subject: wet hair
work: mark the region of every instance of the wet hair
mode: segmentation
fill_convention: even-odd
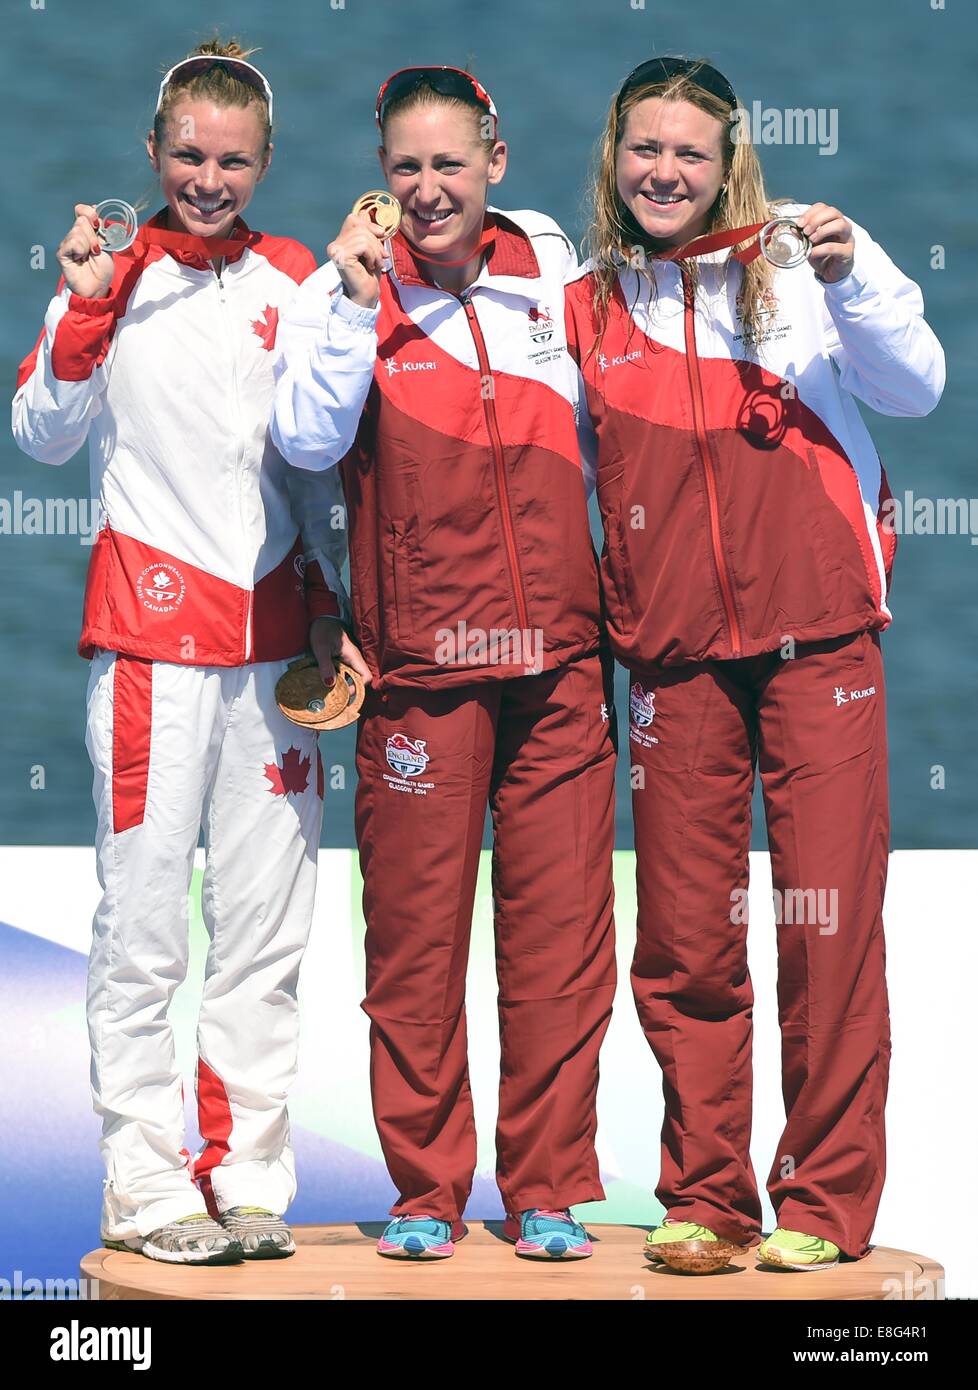
[[[158,146],[162,144],[167,132],[167,120],[175,105],[184,98],[209,100],[221,107],[254,107],[264,132],[264,154],[268,153],[272,132],[267,99],[261,90],[236,76],[227,66],[218,63],[202,72],[187,76],[177,73],[166,86],[159,111],[154,118],[153,133]],[[217,35],[197,46],[187,57],[205,56],[211,54],[217,57],[237,58],[247,61],[256,50],[243,48],[235,38],[224,43]]]
[[[596,146],[589,194],[590,225],[585,239],[589,255],[595,259],[593,307],[599,342],[607,324],[609,305],[618,271],[623,264],[634,264],[634,247],[640,240],[633,217],[618,195],[616,174],[617,154],[627,126],[629,112],[650,98],[689,103],[716,119],[722,127],[721,146],[725,187],[716,198],[703,235],[769,220],[786,200],[769,201],[756,151],[750,140],[734,140],[735,107],[695,82],[695,67],[664,81],[646,83],[628,91],[618,108],[617,97],[611,104],[603,134]],[[774,270],[762,256],[744,266],[742,289],[742,324],[746,341],[759,343],[763,336],[766,317],[764,298],[770,293]],[[695,256],[686,261],[695,286],[700,276]],[[650,282],[650,293],[655,294],[654,273],[640,268],[638,273]],[[727,272],[735,263],[730,256],[726,262]]]

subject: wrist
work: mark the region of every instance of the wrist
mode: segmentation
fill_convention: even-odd
[[[379,314],[379,298],[371,305],[360,304],[345,291],[341,294],[336,296],[332,303],[332,312],[354,329],[368,332],[374,330]]]

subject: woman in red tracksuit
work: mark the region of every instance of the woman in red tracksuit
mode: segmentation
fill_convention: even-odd
[[[272,427],[278,448],[300,469],[341,469],[348,508],[355,633],[375,678],[358,728],[356,825],[363,873],[373,1106],[383,1151],[399,1195],[378,1250],[385,1255],[422,1258],[452,1255],[476,1162],[476,1139],[467,1069],[464,988],[472,910],[486,804],[494,817],[493,880],[501,1051],[496,1173],[517,1253],[547,1258],[588,1256],[591,1243],[568,1208],[603,1196],[594,1147],[598,1050],[608,1025],[615,983],[611,872],[614,760],[606,666],[599,652],[599,591],[575,421],[576,373],[564,349],[561,295],[577,256],[557,225],[539,213],[486,211],[488,190],[502,178],[507,157],[489,95],[469,73],[442,68],[405,70],[385,83],[378,100],[382,167],[405,213],[384,274],[385,249],[367,215],[349,216],[329,250],[331,262],[311,277],[279,326],[282,366]]]
[[[854,398],[890,415],[925,415],[940,398],[945,373],[940,345],[923,319],[921,294],[863,229],[827,204],[770,206],[731,84],[711,65],[664,57],[640,65],[624,83],[609,113],[595,189],[591,260],[566,294],[568,341],[582,371],[598,445],[597,488],[606,535],[601,567],[613,651],[630,673],[630,741],[638,885],[638,929],[632,981],[640,1019],[663,1072],[665,1107],[658,1195],[668,1215],[646,1246],[650,1258],[707,1269],[760,1237],[761,1208],[750,1158],[752,989],[747,966],[745,909],[754,764],[760,764],[778,917],[779,993],[786,1126],[767,1181],[779,1228],[759,1247],[759,1258],[783,1268],[824,1268],[867,1252],[885,1172],[883,1117],[890,1053],[882,908],[889,845],[881,632],[891,620],[885,594],[895,540],[885,527],[886,479]],[[758,255],[757,231],[776,214],[792,217],[811,240],[808,263],[776,270]]]

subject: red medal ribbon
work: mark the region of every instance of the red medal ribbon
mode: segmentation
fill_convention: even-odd
[[[186,254],[195,254],[207,260],[239,252],[245,248],[250,238],[250,233],[242,237],[221,239],[201,237],[187,233],[152,226],[147,223],[138,232],[136,242],[148,246],[157,245],[168,251],[176,251]]]
[[[745,265],[757,258],[762,252],[756,235],[767,223],[757,223],[749,226],[716,232],[698,237],[683,245],[655,254],[655,258],[668,261],[673,261],[710,253],[733,245],[750,237],[754,238],[751,245],[732,254],[735,258]]]
[[[401,228],[395,235],[402,238],[407,249],[413,258],[441,267],[454,267],[466,265],[476,256],[481,254],[491,245],[495,238],[496,230],[493,225],[484,227],[478,243],[468,255],[459,260],[446,260],[436,257],[427,255],[418,250],[413,243],[408,240]]]

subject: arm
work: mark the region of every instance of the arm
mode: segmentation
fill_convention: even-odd
[[[565,329],[568,355],[572,359],[571,368],[576,377],[575,390],[573,401],[582,471],[584,479],[586,497],[590,497],[596,485],[598,443],[587,402],[585,382],[580,369],[581,355],[581,346],[573,293],[565,283]],[[579,279],[581,275],[574,257],[574,266],[568,269],[567,280]]]
[[[850,272],[834,282],[817,285],[824,296],[823,321],[827,350],[839,373],[841,386],[882,414],[894,416],[923,416],[933,411],[940,399],[945,381],[945,359],[941,345],[923,317],[923,298],[919,287],[901,272],[864,229],[853,223],[853,260]]]
[[[361,307],[345,295],[338,272],[332,264],[326,264],[306,280],[280,320],[276,344],[276,392],[271,424],[272,441],[289,463],[300,469],[319,471],[336,466],[352,446],[373,377],[376,354],[376,324],[380,308]]]
[[[58,247],[57,257],[63,273],[57,292],[48,309],[43,330],[33,353],[21,364],[12,409],[12,428],[18,447],[39,460],[56,465],[64,464],[85,442],[92,419],[100,412],[108,375],[106,362],[123,293],[126,263],[101,252],[94,206],[76,204],[74,224]]]
[[[334,617],[349,629],[352,620],[349,596],[341,578],[341,571],[347,555],[347,530],[346,511],[338,469],[331,469],[316,477],[308,471],[288,468],[287,483],[293,516],[300,529],[306,562],[305,581],[306,608],[310,624],[318,617]]]
[[[115,326],[115,302],[113,298],[91,299],[78,297],[62,285],[47,309],[43,331],[33,352],[21,365],[12,406],[12,431],[19,448],[39,461],[59,466],[72,457],[85,442],[92,420],[100,412],[108,377],[106,360]]]

